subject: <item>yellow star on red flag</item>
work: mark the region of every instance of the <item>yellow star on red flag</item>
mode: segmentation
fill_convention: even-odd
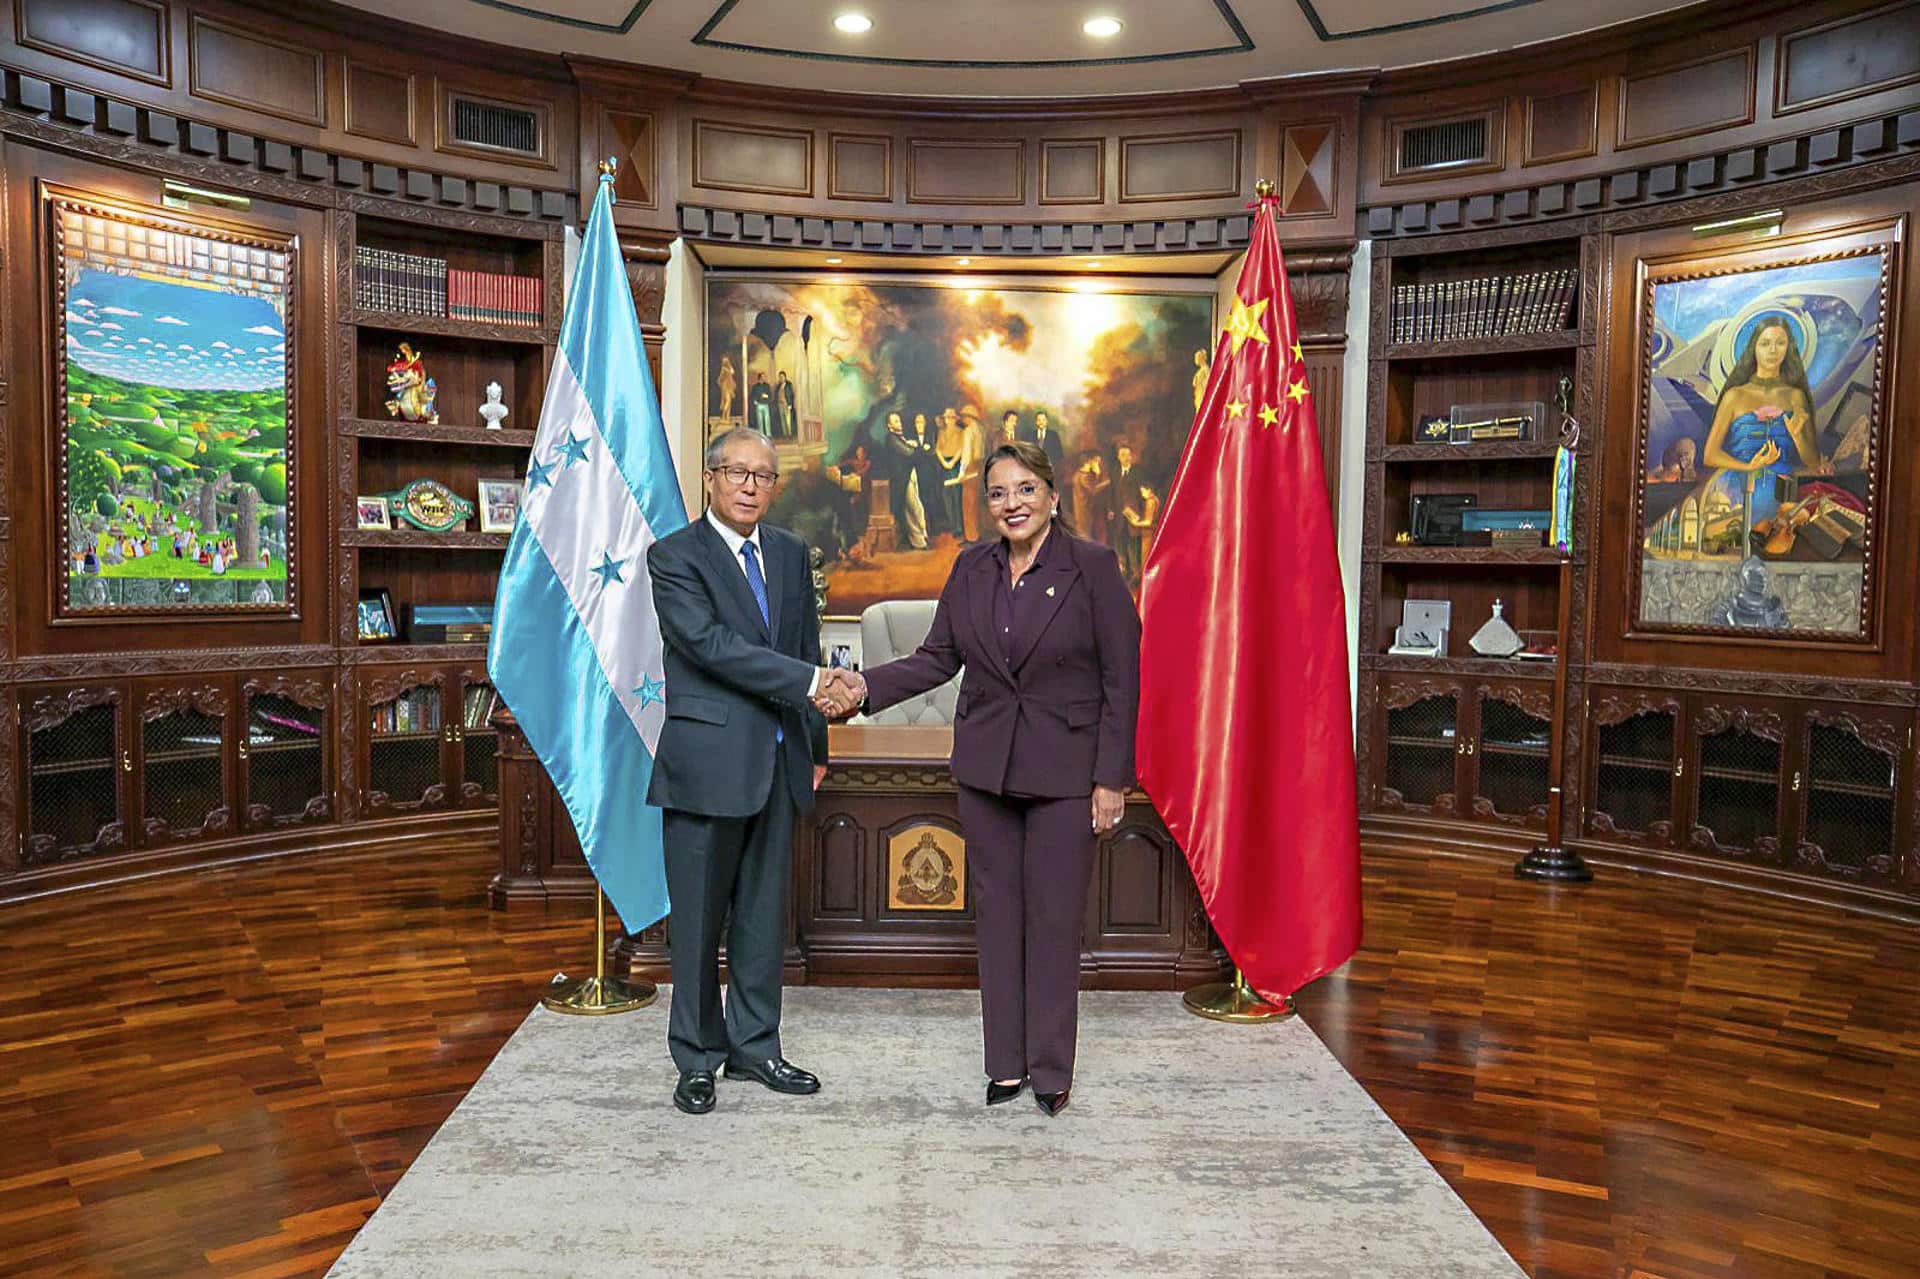
[[[1236,418],[1244,415],[1248,406],[1246,402],[1236,398],[1226,404],[1226,409],[1230,418]]]
[[[1285,393],[1288,399],[1296,403],[1303,401],[1308,396],[1308,388],[1305,382],[1300,380],[1295,380],[1288,387]]]
[[[1277,424],[1278,416],[1278,410],[1276,406],[1268,405],[1260,408],[1258,415],[1261,421],[1262,425],[1271,427]]]
[[[1250,306],[1236,294],[1230,316],[1224,331],[1231,339],[1231,354],[1237,355],[1246,341],[1250,339],[1263,344],[1268,343],[1269,338],[1262,321],[1270,299],[1261,299]]]

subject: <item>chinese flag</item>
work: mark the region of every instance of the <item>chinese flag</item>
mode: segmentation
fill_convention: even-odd
[[[1359,854],[1344,602],[1315,414],[1275,224],[1276,198],[1264,193],[1226,327],[1143,574],[1137,774],[1190,864],[1211,921],[1250,986],[1272,1004],[1343,963],[1358,947],[1361,931]]]

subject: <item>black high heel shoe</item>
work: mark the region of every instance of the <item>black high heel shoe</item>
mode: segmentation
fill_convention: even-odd
[[[1022,1079],[1011,1084],[1004,1084],[990,1079],[986,1086],[986,1105],[993,1106],[1010,1101],[1018,1097],[1024,1088],[1026,1080]]]
[[[1057,1116],[1068,1104],[1070,1097],[1070,1088],[1051,1093],[1035,1090],[1034,1097],[1038,1108],[1050,1117]]]

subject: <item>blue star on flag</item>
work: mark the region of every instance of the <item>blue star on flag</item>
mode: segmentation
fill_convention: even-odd
[[[541,462],[537,459],[532,459],[529,463],[527,473],[527,485],[529,493],[537,491],[541,486],[552,486],[551,471],[551,465]]]
[[[665,703],[665,683],[663,678],[644,677],[640,685],[633,690],[635,695],[640,698],[640,705],[642,709],[654,703]]]
[[[624,583],[624,578],[620,571],[626,561],[613,559],[608,551],[603,550],[603,561],[590,570],[601,578],[603,586],[612,583]]]
[[[570,467],[573,463],[585,463],[589,440],[575,436],[570,431],[567,439],[556,446],[566,460],[566,466]]]

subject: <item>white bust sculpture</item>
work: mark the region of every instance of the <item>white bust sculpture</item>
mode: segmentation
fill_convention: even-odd
[[[502,387],[496,382],[490,382],[486,388],[486,400],[479,408],[479,412],[485,422],[486,428],[494,430],[502,429],[501,423],[509,414],[508,408],[501,403]]]

